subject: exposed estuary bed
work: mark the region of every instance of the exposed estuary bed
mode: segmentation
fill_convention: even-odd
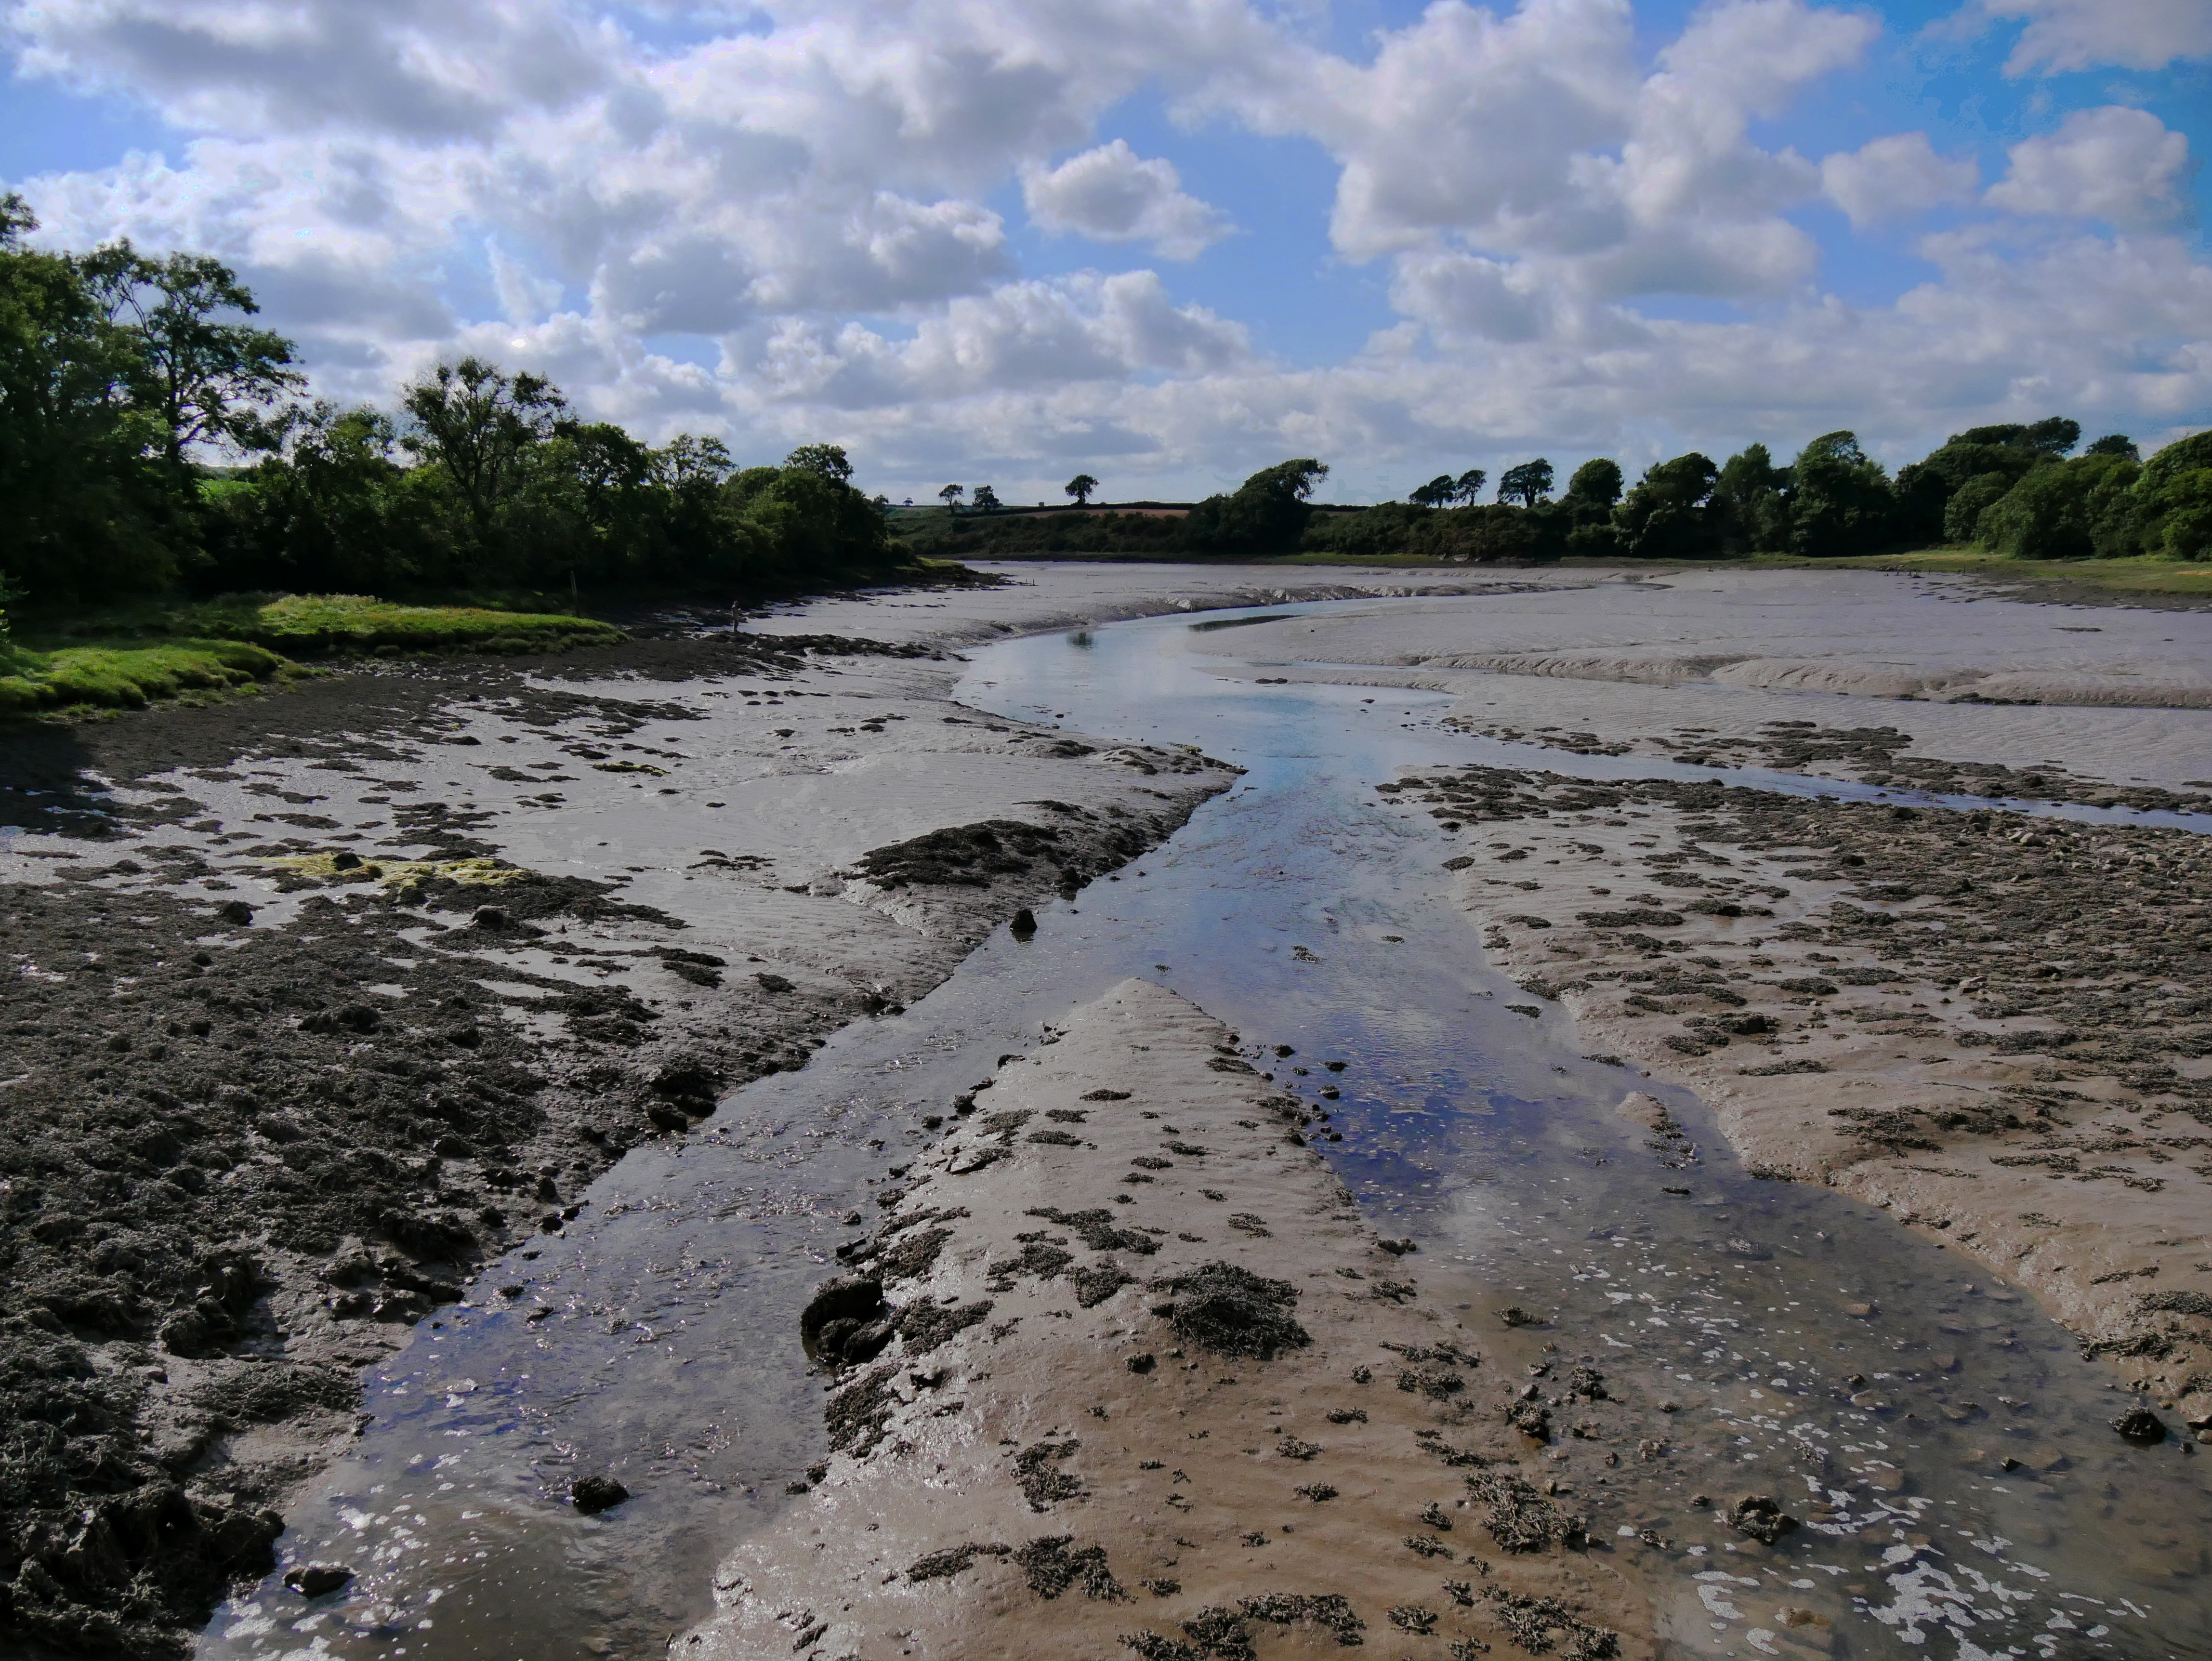
[[[637,1654],[705,1613],[712,1561],[741,1534],[791,1525],[819,1497],[789,1492],[823,1456],[820,1387],[794,1342],[798,1315],[872,1181],[937,1140],[924,1121],[1125,976],[1166,986],[1237,1030],[1247,1057],[1329,1116],[1316,1144],[1374,1220],[1418,1242],[1419,1300],[1468,1331],[1480,1412],[1492,1420],[1532,1380],[1554,1398],[1566,1367],[1601,1370],[1604,1397],[1557,1400],[1550,1442],[1526,1444],[1522,1465],[1589,1516],[1589,1552],[1649,1593],[1658,1642],[1676,1654],[2191,1655],[2211,1653],[2202,1542],[2210,1506],[2186,1440],[2139,1449],[2114,1435],[2115,1375],[2002,1280],[1836,1191],[1746,1175],[1694,1096],[1591,1058],[1563,1019],[1516,1013],[1518,985],[1483,965],[1442,862],[1450,848],[1373,793],[1407,768],[1479,763],[1622,778],[1651,765],[1502,744],[1441,727],[1445,697],[1323,684],[1261,687],[1189,652],[1190,624],[1167,618],[1019,640],[975,654],[963,700],[1091,735],[1194,744],[1250,771],[1166,845],[1040,916],[1034,940],[998,934],[906,1013],[840,1033],[805,1068],[752,1085],[684,1146],[636,1150],[592,1193],[596,1220],[482,1278],[492,1288],[378,1373],[360,1448],[292,1518],[287,1559],[344,1557],[362,1580],[307,1630],[275,1585],[220,1618],[202,1653]],[[546,1505],[572,1471],[611,1469],[635,1497],[597,1519]],[[1802,1526],[1766,1545],[1725,1518],[1747,1494],[1771,1494]],[[1771,774],[1746,781],[1791,793],[1837,787]]]

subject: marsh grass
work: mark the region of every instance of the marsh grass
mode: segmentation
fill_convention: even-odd
[[[58,643],[89,636],[105,642],[179,636],[243,641],[295,657],[449,651],[553,652],[577,645],[618,643],[625,636],[611,625],[567,614],[514,611],[483,605],[409,605],[361,595],[240,593],[191,603],[143,605],[53,620],[41,631],[23,629],[35,643]]]
[[[0,633],[0,712],[22,714],[130,709],[162,700],[204,701],[313,672],[295,660],[305,658],[398,657],[459,652],[506,654],[559,652],[576,646],[613,644],[627,637],[612,625],[566,614],[515,611],[477,605],[405,605],[365,596],[240,594],[191,603],[151,603],[78,615],[17,618],[13,637]]]
[[[263,646],[236,640],[186,638],[150,645],[100,644],[40,650],[0,639],[0,713],[29,714],[82,709],[127,709],[167,699],[201,702],[249,689],[258,691],[261,683],[303,672],[298,665]]]

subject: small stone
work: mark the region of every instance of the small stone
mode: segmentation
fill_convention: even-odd
[[[486,930],[498,930],[507,928],[510,920],[506,909],[494,905],[482,905],[476,908],[471,916],[471,926]]]
[[[607,1510],[629,1497],[629,1490],[612,1477],[593,1475],[579,1479],[571,1486],[570,1497],[572,1504],[583,1515],[594,1515]]]
[[[1010,923],[1010,931],[1018,939],[1030,939],[1036,934],[1038,926],[1033,912],[1029,907],[1022,907],[1015,913]]]
[[[358,855],[349,851],[341,851],[332,855],[331,865],[333,871],[349,871],[360,869],[365,864]]]
[[[2112,1427],[2123,1439],[2140,1445],[2154,1445],[2164,1441],[2169,1434],[2168,1428],[2160,1418],[2148,1409],[2138,1406],[2125,1412],[2112,1421]]]
[[[324,1563],[316,1563],[294,1568],[284,1576],[284,1584],[303,1597],[310,1598],[320,1597],[343,1587],[354,1578],[354,1571],[346,1567]]]
[[[251,923],[254,914],[254,908],[244,901],[232,900],[216,907],[214,915],[217,921],[238,926],[245,926]]]

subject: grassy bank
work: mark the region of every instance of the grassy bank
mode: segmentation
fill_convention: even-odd
[[[157,700],[216,697],[301,672],[297,664],[258,645],[230,639],[182,639],[155,645],[91,645],[40,650],[0,642],[0,714],[33,714],[78,709],[138,709]]]
[[[143,605],[74,615],[34,615],[21,621],[12,637],[0,637],[0,712],[22,714],[140,708],[156,700],[216,697],[307,672],[296,660],[468,652],[539,653],[623,641],[623,632],[606,624],[564,614],[514,611],[475,605],[404,605],[363,596],[243,594],[190,603]]]

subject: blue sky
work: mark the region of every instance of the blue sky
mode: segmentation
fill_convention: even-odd
[[[1328,459],[1340,500],[1392,496],[1440,471],[1613,453],[1632,469],[1690,447],[1723,455],[1755,438],[1781,453],[1840,426],[1895,465],[1966,424],[2062,411],[2153,445],[2212,423],[2212,0],[1993,0],[1850,6],[1783,0],[1536,0],[1499,9],[1385,0],[1039,0],[994,8],[948,0],[601,8],[546,1],[40,0],[3,14],[13,73],[0,108],[0,177],[28,198],[57,246],[111,239],[212,250],[240,269],[330,397],[380,401],[439,357],[469,350],[549,372],[586,408],[653,435],[712,430],[750,460],[815,438],[847,443],[870,486],[920,496],[953,478],[1033,501],[1084,469],[1123,497],[1207,491],[1287,454]]]

